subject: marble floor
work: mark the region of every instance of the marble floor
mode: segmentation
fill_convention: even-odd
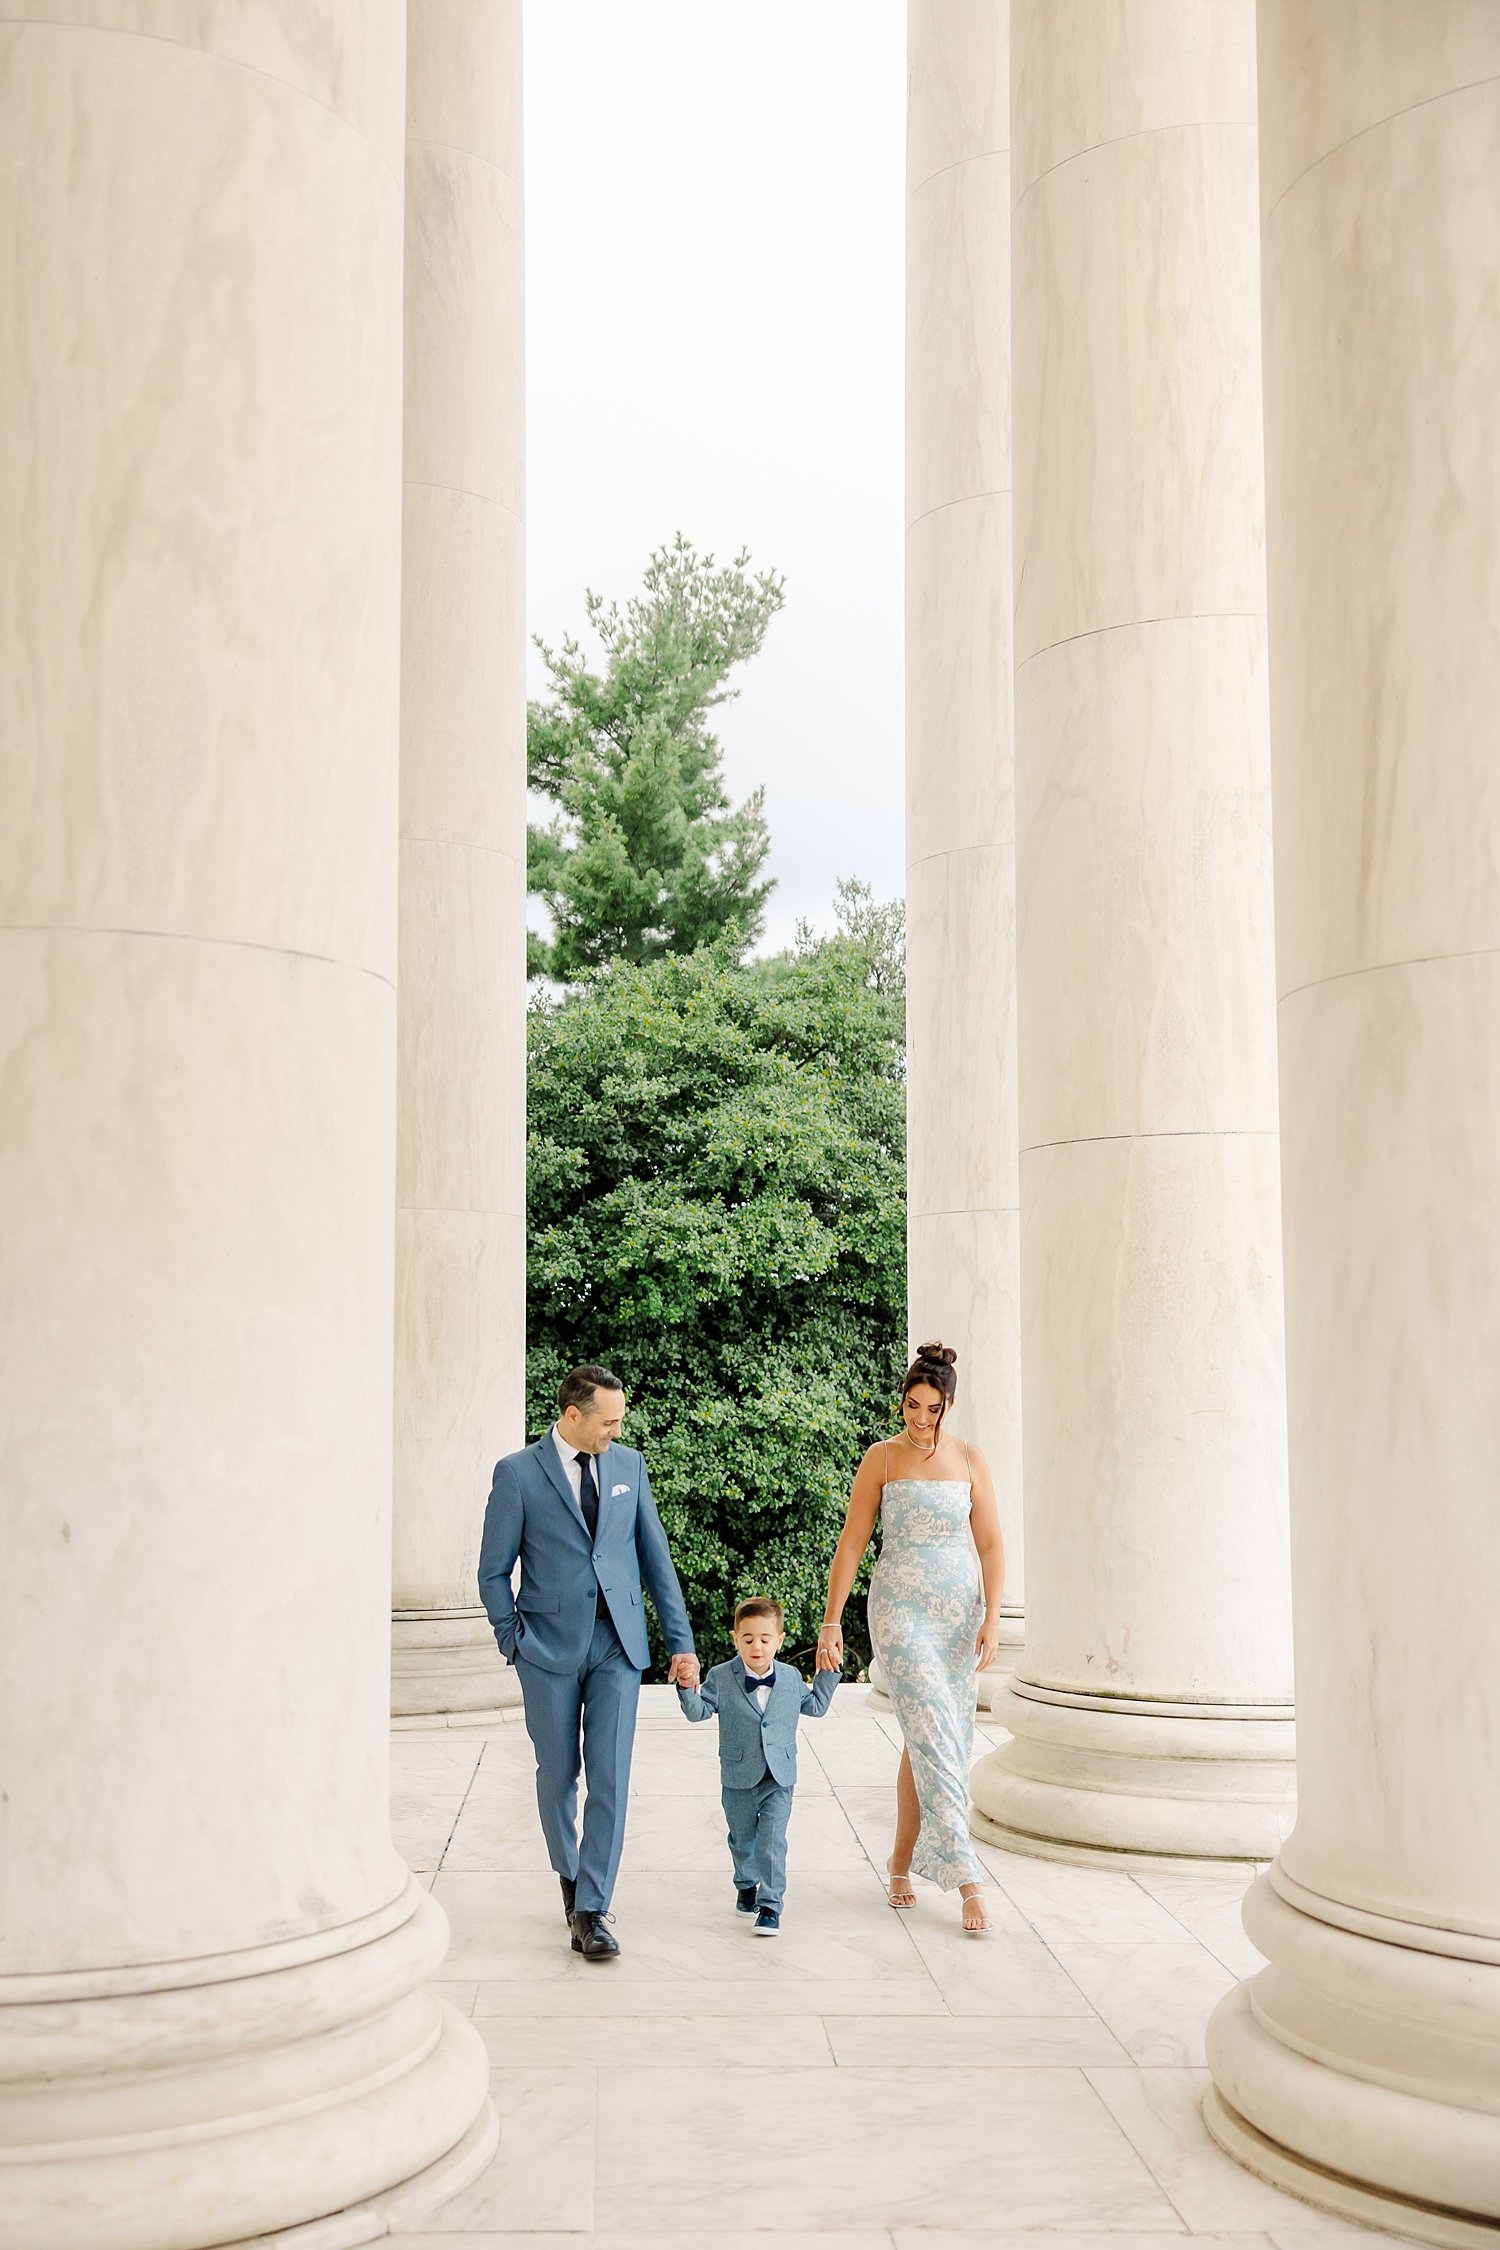
[[[1259,1961],[1239,1928],[1239,1883],[1185,1873],[1134,1876],[1063,1866],[979,1847],[992,1876],[990,1938],[964,1939],[953,1903],[924,1885],[914,1913],[891,1912],[881,1887],[900,1737],[863,1688],[844,1687],[825,1721],[804,1723],[783,1936],[758,1942],[735,1914],[718,1798],[714,1728],[688,1728],[665,1688],[643,1695],[625,1860],[614,1906],[622,1959],[597,1968],[572,1955],[536,1822],[529,1745],[520,1724],[399,1732],[392,1741],[396,1840],[447,1910],[454,1935],[445,1991],[478,2025],[490,2050],[502,2145],[489,2173],[401,2240],[408,2250],[675,2250],[913,2250],[1147,2250],[1320,2250],[1387,2239],[1329,2219],[1245,2174],[1211,2144],[1200,2118],[1204,2021],[1217,1998]]]

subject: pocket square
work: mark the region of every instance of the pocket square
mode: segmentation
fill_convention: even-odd
[[[617,1483],[611,1486],[611,1497],[627,1494],[631,1489],[627,1483]]]

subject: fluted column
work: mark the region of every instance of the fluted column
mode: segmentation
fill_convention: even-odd
[[[494,1459],[524,1440],[525,860],[521,0],[409,0],[406,172],[405,358],[393,1707],[401,1715],[464,1713],[518,1701],[514,1674],[502,1663],[474,1588],[478,1545]]]
[[[1300,1756],[1297,1828],[1247,1903],[1246,1926],[1272,1965],[1221,2004],[1210,2029],[1210,2127],[1250,2167],[1341,2213],[1441,2244],[1495,2243],[1500,2216],[1500,1685],[1494,1655],[1500,1524],[1500,771],[1494,734],[1500,691],[1500,13],[1467,0],[1347,8],[1326,0],[1277,0],[1260,8],[1268,502],[1289,1413]]]
[[[1023,1405],[1026,1425],[1027,1643],[1000,1715],[1016,1736],[975,1771],[978,1831],[1026,1849],[1227,1857],[1269,1854],[1280,1838],[1292,1772],[1265,642],[1253,5],[1247,0],[1169,9],[1147,0],[1013,0],[1012,32],[1018,930]]]
[[[316,13],[198,8],[141,36],[76,20],[0,24],[0,1202],[3,1562],[0,1572],[0,2245],[24,2250],[197,2250],[343,2215],[320,2242],[360,2243],[470,2175],[494,2139],[484,2051],[471,2025],[422,1989],[447,1950],[444,1917],[392,1850],[386,1810],[394,1137],[403,9],[330,0]]]
[[[1014,797],[1011,740],[1010,262],[1008,0],[912,0],[909,15],[907,474],[907,835],[909,1150],[908,1165],[909,1323],[913,1343],[934,1335],[958,1348],[960,1395],[954,1423],[983,1446],[994,1476],[1007,1549],[1006,1634],[982,1699],[989,1701],[1021,1644],[1022,1564],[1014,954]]]

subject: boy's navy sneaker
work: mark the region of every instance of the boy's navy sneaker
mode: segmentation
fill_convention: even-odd
[[[756,1884],[736,1888],[736,1911],[743,1915],[752,1915],[756,1913],[758,1892]]]
[[[761,1907],[757,1914],[752,1933],[758,1937],[772,1937],[780,1934],[780,1916],[778,1910],[768,1907]]]

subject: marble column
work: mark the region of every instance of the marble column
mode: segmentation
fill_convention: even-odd
[[[1439,2244],[1500,2240],[1500,1680],[1493,1655],[1500,1547],[1500,770],[1494,743],[1500,683],[1500,11],[1463,0],[1348,8],[1327,0],[1277,0],[1260,8],[1267,467],[1288,1380],[1300,1762],[1297,1827],[1247,1902],[1245,1925],[1271,1965],[1221,2004],[1210,2029],[1210,2128],[1249,2167],[1342,2214]]]
[[[409,0],[406,162],[404,493],[402,648],[393,1709],[406,1717],[482,1712],[520,1699],[476,1596],[474,1571],[494,1459],[524,1441],[525,869],[521,0]]]
[[[1270,856],[1253,5],[1247,0],[1165,9],[1154,0],[1013,0],[1012,31],[1017,810],[1022,1322],[1028,1604],[1026,1652],[999,1711],[1015,1737],[975,1771],[976,1832],[1035,1852],[1267,1857],[1284,1833],[1293,1772]]]
[[[1018,1209],[1014,982],[1014,802],[1011,720],[1010,198],[1007,0],[912,0],[909,12],[906,670],[909,1119],[908,1193],[909,1317],[912,1343],[938,1336],[958,1349],[960,1396],[953,1424],[984,1447],[995,1480],[1007,1550],[1006,1633],[980,1700],[992,1701],[1022,1642]]]
[[[100,8],[59,0],[47,19],[0,24],[0,963],[0,1372],[6,1563],[0,1573],[0,2245],[20,2250],[197,2250],[329,2220],[308,2245],[368,2241],[472,2175],[494,2144],[486,2056],[472,2025],[423,1988],[447,1951],[445,1918],[391,1848],[386,1807],[392,1352],[404,9],[349,0],[298,10]]]

